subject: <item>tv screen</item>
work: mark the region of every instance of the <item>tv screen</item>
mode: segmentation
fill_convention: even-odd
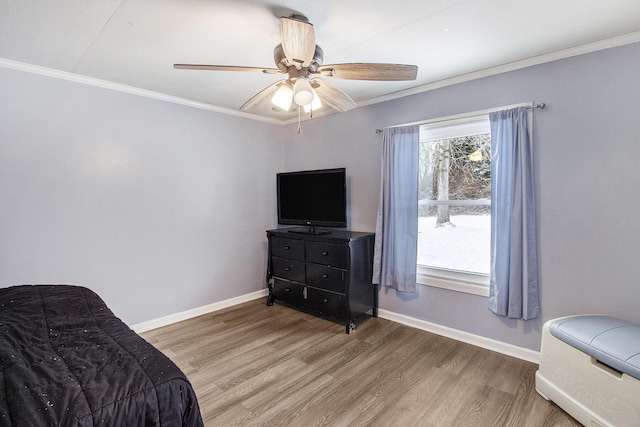
[[[278,223],[285,225],[306,225],[311,229],[317,226],[346,228],[346,172],[345,168],[330,169],[292,172],[277,174],[277,193]]]

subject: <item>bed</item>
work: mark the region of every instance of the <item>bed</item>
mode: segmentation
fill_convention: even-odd
[[[196,395],[184,373],[167,357],[135,333],[113,314],[98,295],[85,287],[65,285],[23,285],[0,289],[0,426],[203,426]]]

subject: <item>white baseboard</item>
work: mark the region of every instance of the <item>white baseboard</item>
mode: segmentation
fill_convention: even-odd
[[[188,310],[170,315],[164,317],[143,322],[130,326],[136,333],[140,333],[196,317],[249,301],[261,298],[266,297],[268,293],[267,289],[254,292],[229,299]]]
[[[432,333],[443,336],[503,354],[530,362],[539,364],[541,354],[537,351],[521,347],[473,334],[433,323],[385,310],[379,308],[378,313],[379,317]]]
[[[402,324],[463,342],[534,363],[539,364],[540,356],[539,352],[458,330],[407,316],[382,309],[378,309],[379,317]],[[268,290],[259,291],[177,313],[167,316],[132,325],[131,327],[135,332],[140,333],[189,319],[249,301],[268,296]]]

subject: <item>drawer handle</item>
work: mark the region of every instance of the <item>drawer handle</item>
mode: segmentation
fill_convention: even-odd
[[[291,271],[291,267],[285,267],[285,271]]]
[[[328,303],[329,300],[326,298],[324,300],[323,298],[323,303],[326,303],[324,304]]]
[[[326,251],[321,254],[324,256],[328,256],[328,251],[327,253]]]
[[[286,288],[285,291],[285,292],[289,292],[292,290],[290,288]]]
[[[286,246],[284,246],[284,250],[289,250],[290,248],[288,245]]]
[[[323,276],[321,277],[325,278],[325,279],[329,277],[329,275],[327,274],[323,274]]]

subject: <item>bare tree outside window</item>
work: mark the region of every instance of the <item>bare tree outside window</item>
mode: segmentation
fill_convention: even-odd
[[[482,134],[421,143],[419,173],[420,184],[419,189],[419,200],[435,200],[440,201],[490,199],[491,183],[490,169],[491,167],[490,134]],[[435,226],[441,226],[450,222],[450,213],[452,209],[457,214],[467,214],[474,215],[487,213],[487,209],[472,205],[468,206],[452,206],[440,203],[436,204],[421,204],[421,216],[436,216]]]

